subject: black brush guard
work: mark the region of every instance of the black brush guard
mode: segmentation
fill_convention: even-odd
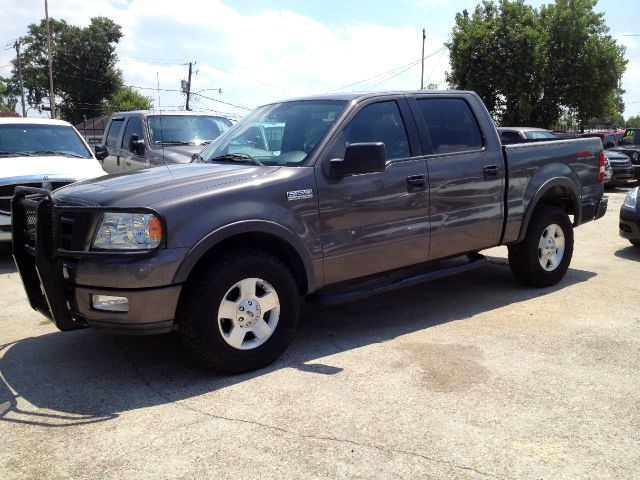
[[[72,288],[64,278],[63,273],[62,259],[56,255],[56,243],[58,221],[54,218],[54,209],[55,203],[50,191],[31,187],[17,187],[12,202],[12,231],[13,255],[29,301],[33,308],[53,321],[58,329],[65,331],[86,327],[86,322],[78,315],[72,315],[70,304],[73,292]]]
[[[111,212],[124,211],[131,213],[152,213],[160,220],[164,232],[166,232],[166,224],[164,218],[151,208],[137,208],[74,206],[58,205],[49,190],[31,187],[17,187],[12,202],[12,236],[14,260],[21,276],[28,299],[33,308],[53,321],[59,330],[64,331],[87,327],[87,323],[82,314],[73,310],[75,301],[73,285],[65,278],[63,259],[100,258],[138,258],[150,256],[165,245],[166,237],[156,249],[142,251],[138,250],[117,252],[107,251],[69,250],[60,247],[60,216],[81,212],[101,214],[107,211]]]

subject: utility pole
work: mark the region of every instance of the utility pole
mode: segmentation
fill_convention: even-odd
[[[424,88],[424,48],[426,36],[425,31],[423,27],[422,34],[422,56],[421,61],[422,59],[421,68],[421,88],[419,89],[423,90]]]
[[[45,0],[45,8],[46,24],[48,44],[48,52],[49,74],[50,98],[51,118],[56,119],[55,102],[53,84],[52,66],[51,43],[51,39],[49,22],[48,9],[48,2],[49,1]]]
[[[17,56],[17,60],[18,74],[21,97],[22,113],[23,117],[26,117],[26,110],[25,105],[24,90],[22,72],[21,64],[20,49],[20,44],[18,40],[16,40],[15,45],[16,52]]]
[[[185,108],[188,112],[190,109],[189,105],[190,95],[191,86],[192,70],[192,64],[190,61],[189,66],[188,79],[186,87],[186,101]]]

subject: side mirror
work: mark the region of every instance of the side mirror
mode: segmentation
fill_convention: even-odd
[[[385,170],[386,160],[385,145],[381,142],[355,143],[347,146],[345,152],[344,159],[330,159],[330,165],[331,173],[337,176],[381,172]]]
[[[609,141],[604,144],[604,147],[605,149],[614,148],[615,146],[614,142]]]
[[[140,156],[144,155],[145,149],[144,140],[139,140],[138,134],[132,134],[129,139],[129,151],[130,151]]]
[[[106,147],[107,146],[96,145],[95,147],[94,145],[94,150],[96,158],[101,161],[105,159],[108,155],[108,151]]]

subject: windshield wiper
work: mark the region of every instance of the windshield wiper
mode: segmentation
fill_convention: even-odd
[[[68,152],[61,151],[45,150],[41,150],[37,151],[32,151],[20,152],[23,154],[29,156],[52,155],[56,155],[68,157],[79,158],[88,158],[81,155]]]
[[[262,162],[248,154],[244,153],[230,153],[222,155],[209,159],[211,161],[223,161],[228,160],[242,162],[247,160],[252,163],[259,166],[266,166]]]
[[[158,141],[154,142],[157,144],[164,145],[193,145],[194,143],[193,142],[174,140],[163,140],[162,141]]]

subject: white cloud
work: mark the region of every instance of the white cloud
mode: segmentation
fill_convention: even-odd
[[[67,0],[50,4],[50,15],[76,25],[86,25],[92,16],[107,16],[122,26],[124,36],[117,48],[126,84],[138,86],[156,87],[158,77],[161,89],[179,89],[179,80],[187,78],[187,66],[177,64],[196,60],[193,91],[220,87],[224,93],[210,92],[205,95],[231,103],[252,106],[283,98],[333,90],[420,59],[420,29],[412,27],[394,28],[358,22],[330,25],[292,11],[269,9],[253,15],[244,15],[219,0],[158,0],[106,1]],[[10,6],[0,12],[0,23],[11,26],[2,38],[24,35],[27,25],[43,17],[40,1],[9,0]],[[420,82],[420,66],[416,65],[407,71],[378,85],[375,89],[417,89]],[[444,84],[444,75],[449,59],[436,54],[425,63],[425,77],[433,70],[430,82]],[[160,92],[163,105],[178,105],[185,101],[179,93]],[[199,97],[193,104],[228,111],[230,107]],[[444,39],[428,35],[426,53],[440,48]],[[13,52],[0,52],[0,65],[8,64]],[[147,95],[158,97],[155,91],[142,91]],[[0,70],[7,76],[9,70]]]

